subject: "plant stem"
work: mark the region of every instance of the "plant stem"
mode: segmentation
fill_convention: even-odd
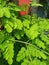
[[[9,39],[12,41],[18,42],[23,44],[23,42],[26,46],[26,44],[34,47],[35,48],[36,48],[46,54],[49,55],[49,53],[45,51],[44,50],[39,48],[33,44],[30,44],[30,43],[18,40],[13,40]]]

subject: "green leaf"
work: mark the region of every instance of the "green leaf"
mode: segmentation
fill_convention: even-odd
[[[28,65],[24,62],[22,63],[20,64],[22,65]]]
[[[3,8],[0,8],[0,18],[4,16],[4,13]]]
[[[13,24],[13,22],[8,21],[8,23],[11,27],[15,26]]]
[[[42,36],[40,36],[42,40],[47,44],[45,45],[49,45],[49,39],[46,35],[42,34],[40,35]]]
[[[24,32],[21,30],[16,30],[14,32],[14,36],[18,39],[22,39],[20,38],[24,36]]]
[[[23,26],[22,22],[20,21],[22,20],[16,19],[17,25],[17,29],[22,30]]]
[[[35,39],[39,34],[38,29],[38,24],[33,24],[35,25],[32,25],[29,31],[29,34],[31,39]]]
[[[14,50],[14,46],[13,42],[10,41],[6,44],[6,42],[3,43],[5,44],[4,47],[6,45],[5,50],[4,48],[3,56],[7,61],[9,65],[11,65],[13,62]]]
[[[42,59],[47,59],[46,53],[45,55],[42,51],[38,50],[38,48],[34,48],[34,47],[29,45],[28,48],[28,53],[29,51],[28,55],[29,54],[33,57],[44,58]],[[27,51],[27,50],[26,49],[26,51]]]
[[[25,58],[25,50],[27,50],[23,47],[22,47],[17,56],[16,61],[17,61],[19,62]]]
[[[13,22],[13,28],[16,29],[17,27],[17,23],[15,22]]]
[[[29,28],[30,22],[29,20],[24,20],[23,23],[24,27]]]
[[[47,56],[42,52],[40,52],[40,54],[43,59],[47,59]]]
[[[42,4],[32,3],[31,6],[39,6],[43,7],[43,5]]]
[[[8,33],[11,33],[13,29],[12,28],[9,24],[5,24],[5,28]]]
[[[10,9],[10,10],[17,11],[21,11],[21,8],[13,3],[9,3]]]
[[[10,18],[11,16],[10,12],[8,7],[4,7],[3,9],[5,17]]]
[[[36,39],[35,44],[41,48],[45,49],[45,45],[44,42],[43,42],[38,39]]]
[[[3,31],[0,31],[0,42],[1,44],[4,40],[4,35]]]

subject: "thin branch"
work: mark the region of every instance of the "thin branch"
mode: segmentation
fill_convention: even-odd
[[[26,45],[26,44],[34,47],[35,48],[36,48],[46,54],[49,55],[49,53],[39,48],[33,44],[30,44],[30,43],[18,40],[11,40],[17,42],[24,44],[23,43]]]
[[[29,58],[32,63],[32,58],[29,53]],[[28,45],[26,43],[26,47],[26,49]],[[25,42],[28,43],[29,41],[29,40]],[[28,48],[27,50],[30,52]]]

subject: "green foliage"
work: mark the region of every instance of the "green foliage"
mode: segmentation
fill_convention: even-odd
[[[10,18],[11,15],[10,14],[9,8],[7,7],[5,7],[3,8],[4,14],[7,18]]]
[[[23,26],[27,28],[29,28],[30,24],[30,21],[25,19],[23,22]]]
[[[15,30],[14,33],[14,37],[18,38],[16,39],[22,39],[20,38],[24,36],[24,31],[20,30]]]
[[[3,5],[3,0],[0,0],[0,21],[2,26],[0,30],[0,51],[1,51],[0,55],[4,57],[3,58],[7,61],[9,65],[12,65],[14,62],[13,60],[16,60],[15,63],[17,63],[17,65],[18,65],[19,62],[20,64],[21,65],[47,65],[49,58],[49,50],[48,52],[49,48],[48,45],[49,47],[49,35],[48,37],[49,33],[45,33],[48,31],[49,31],[49,19],[47,19],[41,18],[36,16],[38,15],[34,15],[32,16],[28,15],[22,16],[16,14],[20,12],[17,11],[20,11],[24,9],[25,11],[26,7],[25,10],[22,6],[22,8],[12,3],[8,3],[6,2],[8,1],[4,0],[4,4]],[[17,47],[13,46],[16,44]],[[15,49],[16,47],[16,51]]]
[[[38,1],[36,0],[32,1],[31,2],[31,6],[39,6],[43,7],[43,5],[38,3]]]
[[[4,13],[2,8],[0,6],[0,17],[4,17],[3,16]]]
[[[49,45],[49,37],[47,37],[47,36],[43,34],[40,36],[43,41],[48,45]]]
[[[45,49],[45,45],[44,42],[40,41],[42,40],[36,39],[35,44],[41,48]]]
[[[49,37],[47,37],[48,34],[46,34],[46,31],[48,31],[49,30],[49,27],[48,26],[49,24],[48,25],[49,22],[48,19],[37,18],[36,20],[34,20],[34,18],[32,18],[32,21],[35,23],[32,23],[31,21],[29,25],[29,28],[27,28],[25,26],[24,31],[27,37],[29,38],[29,40],[31,40],[31,41],[29,41],[29,43],[28,44],[29,46],[27,46],[27,48],[23,47],[21,49],[18,54],[16,59],[19,62],[21,61],[22,63],[21,65],[27,65],[28,64],[30,65],[31,64],[31,65],[38,65],[39,64],[39,65],[48,65],[46,64],[47,58],[48,56],[47,55],[49,55],[46,51],[43,51],[47,49],[47,46],[49,41]],[[27,42],[26,42],[26,45],[27,45]],[[36,61],[39,61],[36,63]],[[41,59],[43,60],[41,61]],[[35,21],[37,21],[35,22]],[[30,26],[30,25],[32,25]],[[33,41],[31,42],[31,41]],[[43,49],[45,49],[43,50]],[[32,59],[30,60],[30,59]],[[36,17],[35,17],[36,18]],[[31,44],[30,44],[31,43]],[[35,45],[35,46],[34,46]],[[36,59],[36,60],[35,59]]]
[[[14,51],[13,47],[14,49],[14,44],[13,43],[9,41],[6,41],[2,44],[4,44],[2,47],[3,52],[3,56],[7,61],[9,64],[12,64],[13,62]]]
[[[0,48],[2,52],[4,58],[8,61],[9,65],[12,64],[13,60],[14,52],[14,42],[10,41],[10,39],[13,40],[15,39],[7,33],[6,33],[3,31],[0,32],[1,39],[0,40],[1,40],[0,43]]]
[[[10,25],[6,24],[5,27],[7,31],[8,32],[12,32],[12,27],[11,29]]]
[[[0,43],[2,43],[4,39],[4,34],[1,30],[0,35]]]
[[[33,65],[38,65],[39,64],[40,65],[41,62],[41,65],[43,65],[43,64],[46,65],[46,63],[42,61],[39,60],[39,59],[43,58],[43,59],[47,59],[47,56],[42,51],[39,51],[37,48],[34,48],[34,47],[30,46],[27,47],[27,49],[26,49],[23,46],[19,52],[16,59],[19,62],[23,60],[22,64],[21,65],[24,65],[24,64],[26,65],[29,64],[30,65],[30,64],[32,65],[33,64]],[[38,58],[40,58],[38,59]]]

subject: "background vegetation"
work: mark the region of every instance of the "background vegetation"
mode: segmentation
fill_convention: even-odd
[[[49,22],[48,15],[46,16],[47,18],[38,17],[38,15],[34,14],[31,16],[32,15],[27,15],[21,16],[19,13],[19,11],[23,11],[21,10],[25,11],[28,7],[27,5],[25,8],[25,5],[22,7],[19,6],[14,4],[15,3],[10,2],[6,0],[2,1],[4,0],[0,0],[0,64],[3,65],[49,65]],[[40,6],[42,9],[43,5],[36,3],[36,1],[34,2],[31,2],[31,6],[37,6],[35,7]]]

